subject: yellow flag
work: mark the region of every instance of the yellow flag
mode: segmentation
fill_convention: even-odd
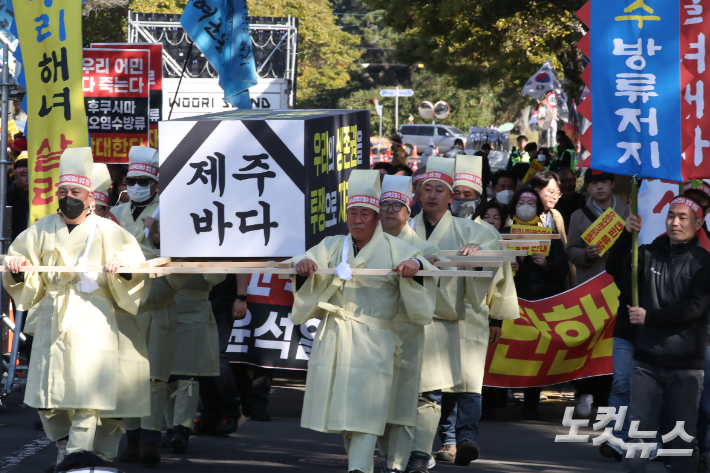
[[[14,0],[14,10],[22,53],[27,89],[27,126],[30,191],[30,223],[57,211],[58,206],[56,195],[58,180],[59,158],[66,147],[88,147],[88,133],[82,86],[82,69],[81,0]]]

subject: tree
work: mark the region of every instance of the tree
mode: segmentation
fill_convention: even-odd
[[[485,83],[493,84],[500,83],[511,91],[519,91],[527,79],[549,58],[562,77],[570,80],[571,92],[581,92],[582,55],[575,45],[584,32],[581,22],[573,15],[587,0],[446,0],[367,0],[371,7],[385,10],[384,22],[404,35],[397,48],[398,56],[405,62],[422,62],[429,68],[452,76],[460,87],[470,87]]]

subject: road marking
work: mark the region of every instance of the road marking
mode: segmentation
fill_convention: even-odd
[[[0,473],[4,473],[17,465],[25,459],[37,453],[52,443],[49,439],[43,436],[36,439],[26,444],[20,449],[0,459]]]

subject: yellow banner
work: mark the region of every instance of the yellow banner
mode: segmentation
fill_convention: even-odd
[[[533,234],[529,237],[530,241],[535,239],[534,234],[546,234],[552,234],[552,229],[547,227],[542,227],[527,225],[512,225],[510,231],[511,234]],[[545,244],[543,245],[528,248],[518,247],[508,247],[509,250],[528,250],[528,254],[531,255],[534,253],[541,253],[549,257],[550,249],[550,244]]]
[[[60,155],[68,147],[88,147],[88,132],[82,86],[82,69],[81,0],[55,0],[51,1],[25,0],[14,0],[14,9],[21,47],[27,87],[27,128],[30,187],[30,223],[57,211],[56,191]]]
[[[527,183],[530,180],[531,176],[537,172],[546,170],[545,166],[536,159],[530,161],[530,166],[527,172],[522,181],[523,183]]]
[[[619,237],[624,230],[625,226],[625,221],[609,207],[604,213],[603,212],[582,235],[583,240],[589,245],[597,245],[601,251],[600,256],[602,256],[613,244]]]

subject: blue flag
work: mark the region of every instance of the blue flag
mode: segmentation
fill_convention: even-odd
[[[181,17],[181,25],[219,74],[219,83],[224,92],[226,102],[241,109],[251,109],[251,101],[247,89],[257,83],[257,77],[249,29],[246,0],[190,0]]]
[[[591,4],[591,22],[590,31],[592,114],[593,128],[591,166],[597,170],[636,177],[682,181],[681,171],[680,48],[680,24],[678,3],[664,0],[649,0],[633,2],[614,0],[593,0]]]

